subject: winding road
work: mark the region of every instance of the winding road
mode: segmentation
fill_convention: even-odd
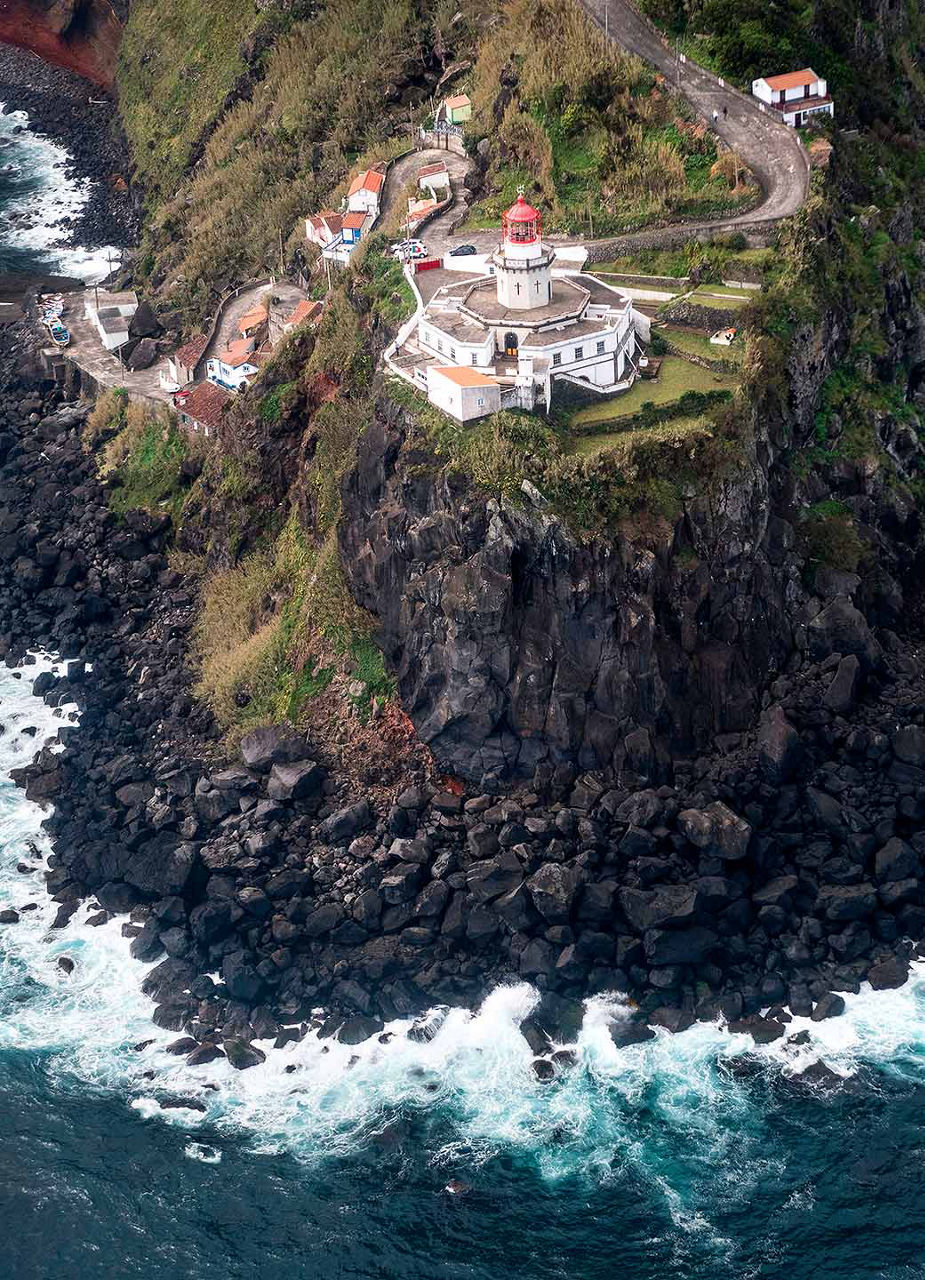
[[[607,30],[612,41],[656,67],[676,90],[680,91],[704,119],[710,121],[714,108],[719,114],[716,126],[717,135],[739,154],[759,182],[764,195],[760,204],[747,212],[719,222],[687,225],[689,230],[708,227],[717,228],[774,221],[794,215],[807,197],[809,182],[809,161],[796,133],[771,114],[762,111],[755,100],[719,80],[691,60],[680,62],[674,51],[629,0],[580,0],[582,6],[599,27]],[[723,108],[729,113],[724,119]]]
[[[719,114],[715,128],[722,141],[737,152],[756,179],[763,193],[758,205],[726,218],[669,224],[606,239],[608,243],[627,247],[682,242],[703,233],[726,233],[739,229],[758,229],[796,214],[809,193],[809,160],[796,132],[772,115],[761,110],[755,100],[720,80],[691,60],[680,62],[674,50],[629,0],[579,0],[593,21],[624,49],[656,67],[674,89],[683,94],[702,118],[709,122],[715,109]],[[470,242],[483,251],[495,246],[498,231],[449,230],[458,218],[458,209],[433,222],[423,233],[432,252],[443,255],[459,242]],[[561,243],[593,243],[583,238],[561,237]]]

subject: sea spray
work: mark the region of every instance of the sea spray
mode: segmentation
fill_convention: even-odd
[[[610,1024],[628,1013],[620,994],[591,998],[574,1049],[574,1061],[557,1067],[552,1081],[536,1079],[531,1052],[518,1027],[539,997],[527,983],[496,988],[475,1011],[458,1008],[434,1012],[432,1039],[408,1038],[410,1020],[398,1020],[359,1047],[317,1038],[317,1030],[277,1051],[265,1041],[266,1063],[238,1073],[224,1060],[196,1069],[164,1051],[175,1035],[151,1024],[152,1003],[140,990],[148,966],[132,960],[119,918],[97,927],[86,924],[93,906],[86,902],[64,929],[50,929],[56,907],[45,895],[40,855],[47,855],[39,808],[10,783],[7,774],[56,733],[69,710],[51,709],[31,694],[31,679],[50,662],[0,676],[0,710],[7,731],[0,737],[0,905],[21,911],[18,924],[0,927],[0,1049],[39,1057],[58,1088],[103,1090],[125,1099],[141,1117],[197,1133],[186,1153],[203,1161],[214,1149],[205,1137],[244,1138],[262,1153],[287,1152],[310,1164],[345,1159],[387,1135],[391,1125],[411,1121],[427,1146],[430,1162],[450,1174],[461,1167],[471,1173],[506,1151],[531,1162],[547,1182],[588,1175],[597,1181],[635,1178],[661,1199],[679,1231],[714,1231],[701,1207],[720,1181],[735,1201],[769,1171],[759,1141],[763,1117],[748,1087],[723,1068],[724,1060],[749,1055],[777,1078],[796,1075],[818,1059],[845,1078],[867,1065],[919,1082],[925,1078],[925,967],[919,962],[902,990],[846,996],[847,1014],[820,1024],[796,1018],[786,1032],[808,1031],[809,1044],[794,1046],[783,1040],[757,1049],[746,1034],[733,1035],[717,1024],[700,1024],[678,1037],[659,1029],[652,1041],[618,1050],[609,1035]],[[74,962],[73,973],[58,966],[62,956]],[[34,738],[20,731],[35,726]]]
[[[121,259],[120,251],[106,247],[92,250],[67,245],[68,228],[86,206],[90,196],[90,181],[67,175],[70,158],[65,149],[30,128],[28,115],[22,111],[6,111],[0,102],[0,273],[43,270],[74,277],[92,283],[102,280]]]

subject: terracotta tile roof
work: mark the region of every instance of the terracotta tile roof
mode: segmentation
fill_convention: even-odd
[[[208,338],[204,335],[196,335],[178,348],[173,356],[178,366],[190,369],[194,368],[202,356],[208,344]]]
[[[785,90],[805,86],[820,79],[811,68],[798,71],[770,77],[765,77],[766,84],[773,90]]]
[[[342,219],[340,214],[330,210],[326,210],[318,214],[309,216],[308,220],[314,229],[318,231],[325,229],[330,233],[332,237],[338,234],[341,229]]]
[[[319,301],[301,300],[284,322],[285,325],[294,327],[311,318],[317,318],[322,309],[322,305]]]
[[[178,411],[199,424],[212,428],[218,427],[221,421],[224,407],[231,398],[230,394],[213,383],[206,381],[195,385],[189,395],[177,402]]]
[[[449,97],[445,100],[446,107],[450,110],[466,106],[471,105],[471,101],[468,95],[464,94],[460,94]]]
[[[454,366],[442,367],[432,366],[434,372],[439,374],[461,387],[486,387],[500,385],[495,378],[485,374],[470,366]]]
[[[227,349],[217,354],[216,359],[231,367],[236,368],[245,363],[254,363],[253,356],[253,341],[247,338],[241,338],[231,342]]]
[[[447,166],[443,160],[423,167],[417,173],[418,180],[428,177],[439,175],[444,175],[449,176]]]
[[[354,230],[361,230],[365,224],[367,216],[364,212],[351,212],[344,216],[342,224],[343,229]]]
[[[267,321],[267,311],[264,306],[258,305],[240,316],[238,323],[239,330],[243,333],[246,329],[255,327]]]
[[[348,190],[348,197],[364,190],[371,192],[378,195],[383,187],[384,175],[372,169],[369,169],[361,173],[354,178]]]

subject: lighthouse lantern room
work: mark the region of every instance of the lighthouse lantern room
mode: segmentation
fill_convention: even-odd
[[[542,214],[526,202],[522,190],[514,205],[502,215],[502,239],[493,256],[499,304],[511,310],[528,310],[546,305],[552,298],[551,268],[555,255],[551,247],[542,243]]]

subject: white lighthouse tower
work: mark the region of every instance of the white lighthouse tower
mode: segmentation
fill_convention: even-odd
[[[527,203],[521,190],[513,207],[502,215],[502,240],[493,256],[499,304],[508,309],[525,311],[548,305],[552,298],[551,266],[555,257],[554,249],[542,243],[542,217],[540,212]]]

